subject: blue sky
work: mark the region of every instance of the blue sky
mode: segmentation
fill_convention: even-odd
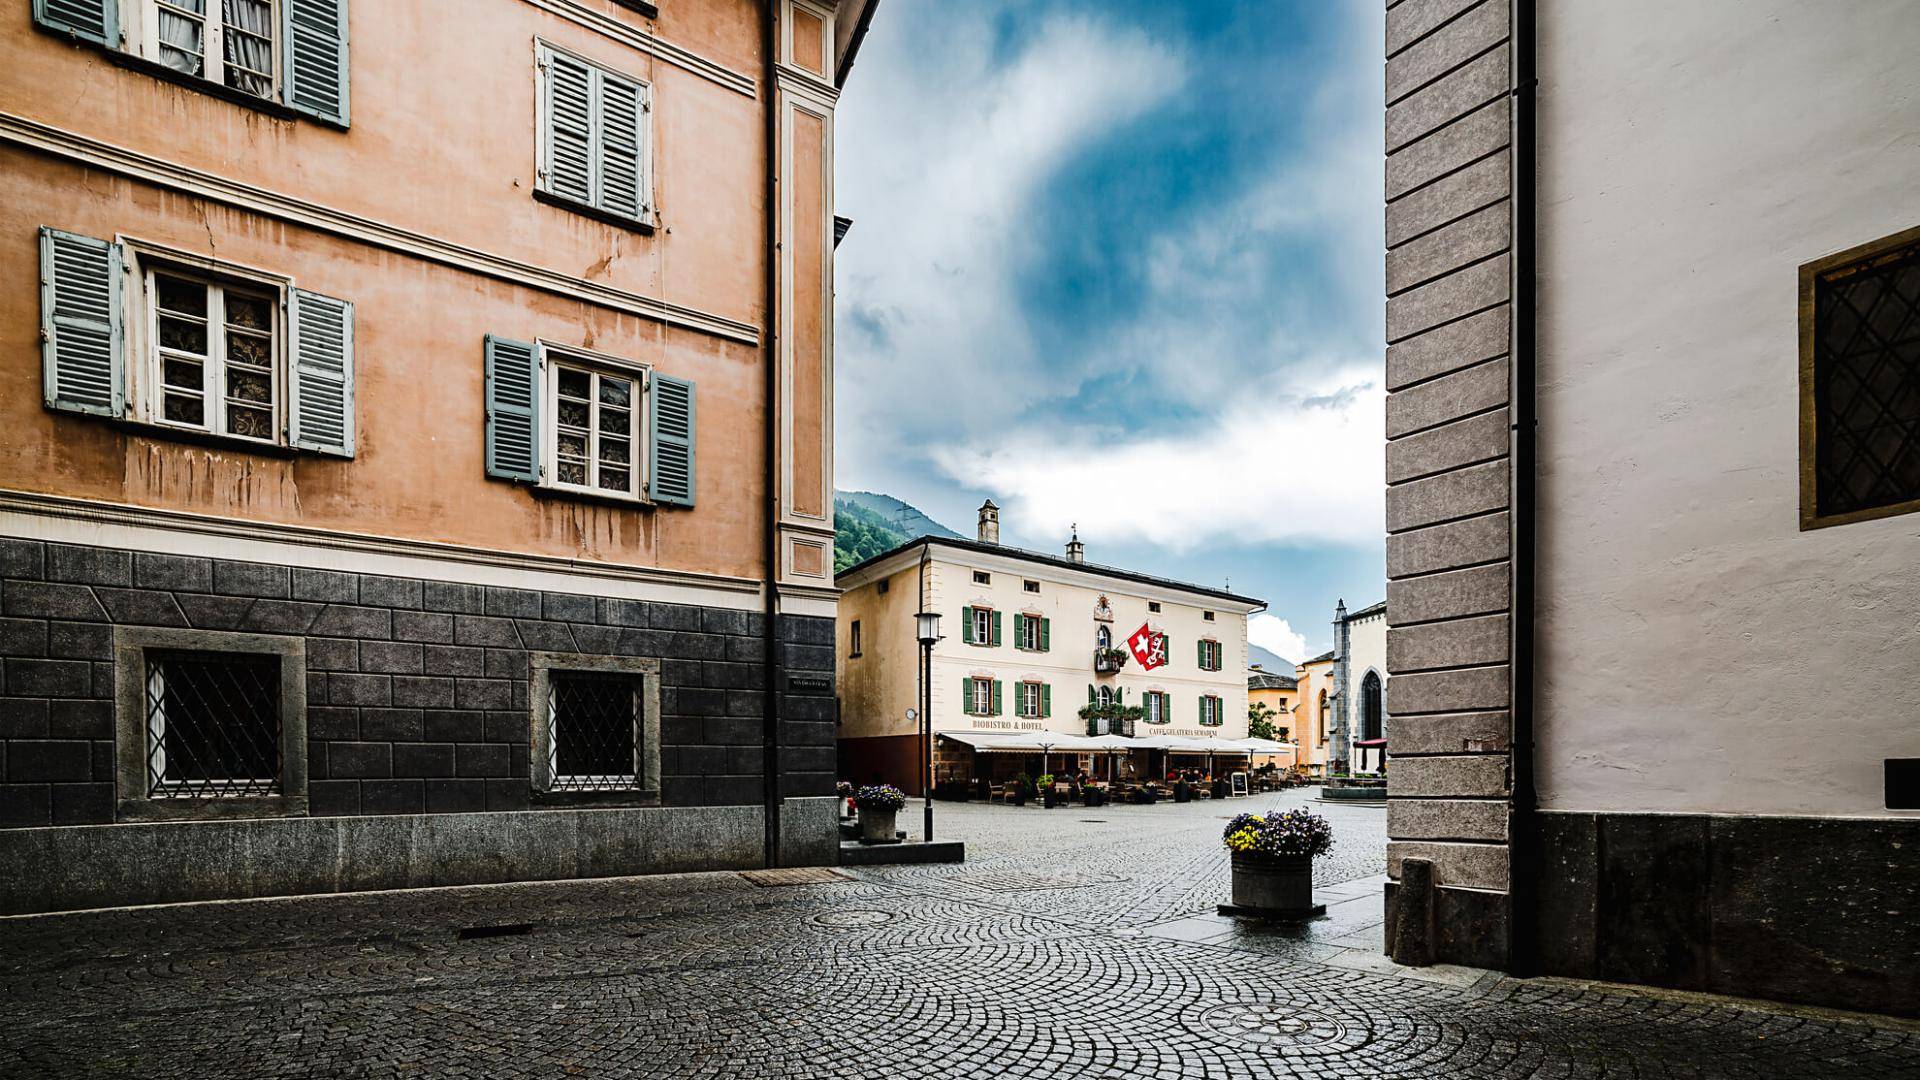
[[[1091,560],[1233,589],[1270,602],[1251,637],[1293,659],[1329,647],[1335,599],[1360,607],[1383,596],[1381,17],[1377,5],[1214,1],[1118,5],[1106,0],[885,0],[836,113],[837,207],[856,222],[837,254],[837,486],[898,496],[965,534],[983,497],[1003,506],[1003,542],[1058,552],[1077,521]]]

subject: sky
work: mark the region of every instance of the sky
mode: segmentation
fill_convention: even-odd
[[[855,223],[836,253],[836,486],[901,498],[967,536],[985,497],[1002,506],[1002,542],[1057,553],[1076,524],[1092,561],[1219,587],[1268,601],[1249,627],[1250,640],[1295,661],[1330,648],[1335,600],[1357,609],[1384,597],[1382,21],[1378,4],[1225,0],[1124,4],[1101,0],[883,0],[836,111],[836,208]]]

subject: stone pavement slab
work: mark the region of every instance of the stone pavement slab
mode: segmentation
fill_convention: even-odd
[[[732,873],[238,902],[0,920],[0,1077],[431,1077],[1024,1078],[1455,1077],[1920,1078],[1920,1024],[1556,980],[1518,980],[1460,969],[1397,970],[1365,945],[1379,929],[1380,825],[1329,806],[1339,844],[1319,868],[1328,917],[1300,931],[1247,926],[1209,914],[1227,889],[1220,820],[1241,807],[1200,804],[1079,811],[942,806],[942,822],[970,847],[967,865],[860,867],[765,887]]]

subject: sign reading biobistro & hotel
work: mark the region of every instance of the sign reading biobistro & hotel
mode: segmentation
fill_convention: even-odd
[[[1247,737],[1247,619],[1265,603],[1218,589],[1087,562],[1077,534],[1062,557],[999,544],[999,507],[982,506],[978,540],[923,536],[839,573],[837,685],[840,694],[839,765],[841,778],[859,783],[890,782],[918,793],[924,753],[932,758],[934,781],[978,791],[978,783],[998,784],[1043,766],[1038,754],[976,750],[967,737],[995,733],[1083,738],[1103,734],[1229,741]],[[1163,761],[1119,742],[1068,767],[1136,774]],[[931,646],[930,674],[924,684],[914,616],[925,611],[940,614],[940,639]],[[919,707],[924,689],[932,746],[925,745],[919,725],[903,720],[906,708]],[[1141,718],[1131,729],[1110,720],[1129,712]]]

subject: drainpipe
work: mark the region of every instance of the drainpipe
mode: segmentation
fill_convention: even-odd
[[[780,245],[778,232],[780,184],[779,129],[777,78],[777,4],[770,1],[762,5],[763,41],[763,80],[767,161],[765,205],[767,247],[764,348],[765,390],[764,426],[765,578],[763,654],[763,790],[765,833],[764,866],[779,866],[780,846],[779,705],[784,682],[778,642],[778,592],[779,565],[778,402]]]
[[[1534,640],[1536,564],[1536,234],[1535,211],[1536,119],[1536,0],[1512,0],[1513,60],[1513,237],[1510,372],[1511,464],[1513,477],[1511,517],[1511,676],[1512,680],[1511,763],[1512,798],[1509,835],[1511,928],[1510,967],[1518,975],[1539,973],[1537,883],[1542,859],[1534,768],[1535,665]]]

